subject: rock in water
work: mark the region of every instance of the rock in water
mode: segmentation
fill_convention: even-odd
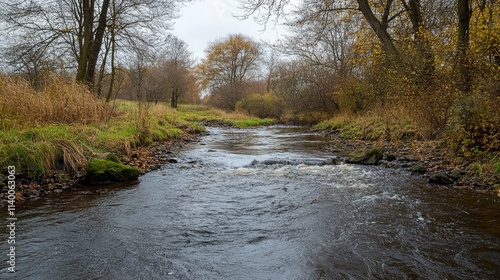
[[[349,163],[360,164],[373,165],[377,163],[383,156],[383,152],[381,149],[377,148],[367,148],[369,149],[358,150],[351,153],[346,157],[346,162]]]
[[[454,183],[454,180],[451,178],[446,174],[442,173],[439,173],[434,175],[429,178],[429,183],[437,184],[442,185],[449,185]]]
[[[103,184],[117,182],[124,182],[137,180],[139,176],[139,170],[136,168],[124,165],[124,164],[102,159],[95,159],[90,160],[85,181],[90,184]]]

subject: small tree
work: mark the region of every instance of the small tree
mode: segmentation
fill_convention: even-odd
[[[238,34],[233,34],[221,40],[211,43],[206,51],[206,58],[198,65],[197,72],[200,78],[202,87],[210,91],[212,103],[221,108],[229,110],[234,110],[237,102],[244,96],[245,88],[249,82],[255,79],[257,75],[258,65],[259,59],[261,55],[261,49],[258,44],[248,37]]]
[[[191,54],[187,48],[187,44],[183,41],[174,36],[169,36],[166,41],[166,47],[167,49],[165,55],[166,60],[162,62],[162,69],[164,70],[164,74],[166,78],[167,86],[170,90],[170,103],[172,108],[177,108],[180,96],[186,93],[189,89],[189,76],[192,63]]]

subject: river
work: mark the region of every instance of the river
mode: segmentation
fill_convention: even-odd
[[[171,164],[141,177],[139,183],[87,188],[18,206],[16,230],[16,273],[7,273],[7,228],[2,226],[0,278],[9,279],[285,279],[500,279],[500,198],[496,196],[429,186],[424,179],[402,171],[375,166],[335,164],[336,156],[326,151],[328,139],[298,127],[273,126],[253,129],[209,128],[210,134],[180,151],[177,164]],[[7,221],[6,208],[0,214],[1,221]]]

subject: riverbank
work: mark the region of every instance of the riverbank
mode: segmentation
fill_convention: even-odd
[[[86,124],[79,123],[74,125],[51,123],[28,126],[14,125],[7,129],[0,130],[0,149],[2,169],[7,170],[7,166],[16,166],[16,181],[15,196],[18,201],[39,198],[68,191],[77,188],[86,182],[89,163],[92,159],[109,159],[138,169],[138,174],[144,174],[167,164],[176,162],[176,153],[184,145],[196,139],[198,135],[206,131],[202,123],[215,123],[239,127],[271,124],[273,120],[267,119],[259,119],[243,114],[232,114],[199,105],[182,105],[177,109],[171,109],[165,104],[142,103],[118,100],[109,106],[110,115],[107,119]],[[9,190],[5,173],[0,177],[0,200],[5,202]]]
[[[500,161],[497,155],[492,155],[469,157],[459,156],[452,151],[446,139],[434,140],[424,140],[416,136],[414,131],[409,123],[403,126],[386,128],[386,126],[373,123],[366,127],[359,123],[329,123],[318,124],[313,130],[331,136],[331,144],[329,151],[347,156],[350,152],[376,148],[382,149],[383,155],[377,164],[390,168],[394,168],[410,172],[416,176],[424,176],[430,184],[437,186],[443,186],[459,190],[468,189],[483,192],[500,194]],[[387,134],[389,130],[393,134]]]
[[[91,129],[87,126],[77,130],[66,127],[57,127],[60,131],[51,137],[42,137],[43,141],[61,141],[63,136],[68,143],[79,143],[89,149],[80,153],[86,157],[82,161],[86,163],[93,158],[102,158],[112,155],[125,165],[138,169],[141,175],[172,163],[177,163],[177,155],[184,145],[195,141],[206,131],[203,125],[224,127],[229,126],[242,128],[252,126],[273,124],[271,119],[258,119],[239,114],[230,114],[201,106],[185,105],[176,110],[166,108],[164,104],[156,105],[149,104],[149,109],[154,116],[162,115],[154,118],[147,134],[151,135],[153,130],[160,131],[157,136],[143,137],[136,131],[128,135],[118,128],[128,126],[115,120],[112,126],[101,126],[102,133],[106,133],[106,141],[94,141],[100,136],[85,134]],[[451,155],[443,144],[436,141],[410,140],[365,140],[348,137],[337,128],[316,127],[315,132],[330,135],[330,145],[327,150],[331,153],[346,157],[352,152],[376,147],[383,151],[383,155],[376,163],[382,166],[412,173],[413,175],[426,177],[430,183],[456,189],[471,189],[483,192],[498,192],[499,174],[494,172],[474,173],[474,166],[469,162]],[[32,172],[18,172],[17,177],[16,198],[20,201],[39,198],[76,189],[83,185],[85,181],[87,166],[82,165],[75,169],[53,168],[43,174]],[[29,140],[36,146],[41,130],[55,131],[48,126],[20,131],[21,135],[30,134]],[[118,101],[118,115],[125,114],[135,114],[136,102]],[[0,198],[5,201],[9,188],[3,183]],[[68,134],[61,134],[66,128]]]

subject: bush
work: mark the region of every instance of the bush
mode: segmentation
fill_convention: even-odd
[[[263,95],[259,94],[254,94],[247,96],[237,103],[236,106],[237,110],[243,111],[251,115],[256,116],[260,118],[275,118],[279,119],[282,115],[283,109],[280,99],[272,93],[267,93]]]
[[[477,94],[461,100],[455,108],[456,116],[450,127],[449,131],[452,147],[459,155],[467,157],[476,156],[480,156],[485,153],[494,154],[500,152],[500,116],[498,113],[499,99],[485,94]]]

